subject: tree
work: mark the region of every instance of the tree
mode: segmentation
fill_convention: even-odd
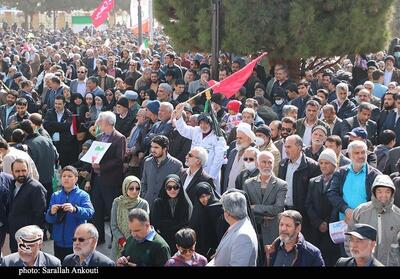
[[[255,0],[251,1],[233,0],[222,0],[221,31],[221,41],[222,49],[240,54],[248,54],[263,50],[269,51],[271,60],[277,62],[284,62],[298,69],[300,58],[341,56],[348,54],[363,53],[375,51],[382,49],[386,46],[389,37],[388,24],[392,12],[391,8],[394,0],[355,0],[351,1],[343,0]],[[211,29],[210,0],[199,1],[155,0],[155,16],[165,27],[165,31],[179,49],[183,50],[187,49],[209,51],[211,47]]]

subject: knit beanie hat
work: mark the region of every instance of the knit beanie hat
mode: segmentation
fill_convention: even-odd
[[[226,105],[227,110],[231,110],[235,112],[236,113],[238,113],[240,109],[241,105],[241,102],[237,100],[232,100],[228,102],[227,107]]]
[[[337,166],[337,157],[335,152],[331,149],[327,148],[328,149],[323,150],[319,157],[318,161],[323,160],[325,160],[336,166]]]
[[[158,113],[160,106],[160,102],[157,100],[152,100],[154,101],[149,101],[146,106],[146,108],[152,112],[153,114],[158,115]]]
[[[118,100],[117,105],[120,105],[128,109],[129,109],[129,102],[127,98],[126,97],[122,97]]]

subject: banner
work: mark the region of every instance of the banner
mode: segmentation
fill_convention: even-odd
[[[115,0],[103,0],[101,4],[95,9],[91,17],[94,27],[96,28],[102,24],[103,24],[106,19],[107,19],[109,12],[113,9],[115,4]]]

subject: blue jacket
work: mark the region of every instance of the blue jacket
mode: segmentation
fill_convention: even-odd
[[[0,229],[6,228],[7,220],[8,202],[9,190],[13,180],[13,177],[7,173],[1,172],[0,175]]]
[[[295,257],[293,263],[292,261],[292,266],[298,266],[307,267],[316,266],[320,267],[321,266],[325,266],[325,264],[321,254],[320,250],[309,242],[304,239],[303,235],[299,232],[298,242],[295,246]],[[268,266],[274,266],[274,262],[275,262],[279,246],[281,245],[281,241],[278,237],[271,245],[267,245],[266,251],[267,249],[265,265]]]
[[[71,192],[67,194],[63,189],[56,192],[52,194],[50,204],[48,210],[46,214],[46,222],[53,224],[53,230],[52,234],[54,241],[58,246],[68,248],[72,248],[72,240],[75,230],[80,224],[85,223],[89,219],[91,219],[94,213],[94,209],[90,199],[89,194],[79,188],[75,185]],[[65,217],[62,223],[57,223],[57,214],[53,215],[51,213],[51,209],[52,205],[57,204],[63,204],[66,203],[70,203],[78,209],[73,213],[67,212]]]

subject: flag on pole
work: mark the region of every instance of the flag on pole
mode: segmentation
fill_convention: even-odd
[[[76,116],[78,115],[73,114],[72,117],[72,121],[70,129],[71,135],[75,136],[75,134],[76,136],[78,132],[77,123],[77,118]]]
[[[103,0],[100,4],[94,11],[91,17],[93,25],[96,28],[102,24],[104,23],[104,22],[107,18],[110,11],[114,8],[115,4],[115,0]]]
[[[213,80],[209,80],[208,84],[212,89],[214,93],[221,93],[228,98],[232,97],[236,92],[238,92],[243,85],[248,79],[251,75],[255,66],[262,58],[268,54],[265,52],[260,56],[252,61],[244,67],[238,71],[228,77],[219,83]]]
[[[149,47],[149,40],[145,38],[144,37],[143,42],[140,46],[138,51],[140,54],[143,50],[147,50]]]

